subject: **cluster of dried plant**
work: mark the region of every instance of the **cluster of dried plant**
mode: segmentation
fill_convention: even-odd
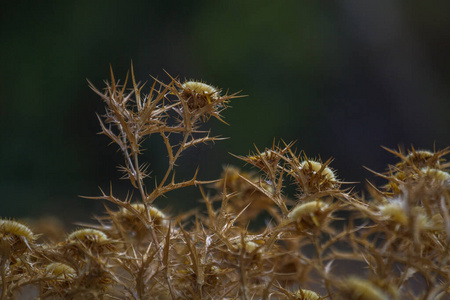
[[[144,85],[137,84],[131,69],[131,89],[127,88],[128,75],[123,85],[114,79],[113,72],[104,92],[90,85],[106,104],[106,113],[99,118],[103,134],[119,147],[125,162],[119,169],[136,190],[123,200],[115,196],[111,189],[98,197],[91,197],[114,205],[106,207],[106,216],[97,217],[98,223],[76,230],[59,241],[42,239],[24,224],[8,219],[0,219],[0,243],[1,299],[292,299],[314,300],[327,299],[448,299],[450,292],[450,214],[450,177],[444,156],[450,153],[450,148],[432,152],[412,149],[407,152],[388,150],[398,157],[400,162],[384,173],[375,173],[388,181],[384,187],[371,186],[369,200],[355,194],[330,166],[332,160],[311,159],[304,152],[295,150],[293,144],[281,142],[261,151],[257,148],[248,156],[235,156],[252,167],[249,172],[236,167],[226,167],[219,180],[207,181],[198,180],[196,171],[190,180],[178,181],[175,175],[176,163],[185,149],[221,139],[200,128],[212,117],[222,120],[220,113],[237,94],[229,94],[202,82],[190,81],[182,83],[175,77],[167,85],[156,78],[147,95],[142,92]],[[154,202],[168,192],[189,186],[198,186],[205,210],[172,217],[155,206]],[[159,180],[151,179],[147,164],[142,162],[143,142],[154,136],[161,137],[167,151],[168,165]]]

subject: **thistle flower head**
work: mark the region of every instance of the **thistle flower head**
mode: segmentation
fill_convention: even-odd
[[[106,234],[99,230],[93,229],[80,229],[73,232],[67,237],[67,241],[76,241],[89,242],[100,243],[108,241],[108,238]]]
[[[342,281],[339,285],[340,294],[345,297],[342,299],[367,300],[386,300],[390,299],[382,290],[371,282],[367,280],[356,277],[349,277]]]
[[[383,204],[378,207],[379,209],[379,214],[384,218],[387,220],[390,220],[396,223],[403,225],[407,225],[408,221],[408,217],[407,213],[405,209],[405,202],[398,199],[397,200],[393,200],[387,203]]]
[[[311,290],[305,289],[299,289],[294,295],[295,299],[302,300],[319,300],[323,299],[320,295],[315,292]]]
[[[223,122],[221,118],[220,112],[228,107],[226,106],[232,98],[242,97],[237,95],[238,93],[230,95],[220,95],[220,89],[197,80],[191,80],[181,83],[177,80],[173,78],[173,85],[164,85],[170,90],[172,94],[176,95],[181,104],[180,111],[180,115],[183,116],[186,109],[192,120],[198,120],[199,118],[205,121],[212,116]]]
[[[66,247],[71,248],[75,247],[77,249],[84,251],[87,249],[92,250],[98,253],[102,253],[106,251],[111,251],[115,250],[114,242],[104,233],[102,231],[94,229],[80,229],[71,233],[66,239]]]
[[[334,172],[327,166],[323,166],[323,164],[319,162],[312,160],[306,160],[302,162],[301,161],[300,168],[306,172],[304,173],[310,173],[314,175],[319,175],[323,177],[322,182],[322,184],[326,182],[330,184],[332,184],[337,181]]]
[[[182,97],[188,100],[188,104],[190,109],[197,109],[209,105],[213,104],[214,101],[217,101],[220,95],[220,91],[216,88],[203,82],[191,80],[185,82],[181,85],[182,89]]]
[[[324,226],[327,222],[331,211],[330,205],[326,203],[319,199],[311,201],[298,205],[291,210],[288,215],[288,220],[297,224],[301,228],[309,228],[320,227]]]
[[[450,175],[448,172],[441,170],[433,168],[427,167],[421,168],[421,173],[437,181],[450,183]]]
[[[402,168],[408,165],[411,166],[413,165],[417,167],[421,167],[425,166],[431,163],[436,164],[440,163],[438,159],[432,162],[431,161],[435,155],[434,154],[434,153],[427,150],[413,150],[405,157],[403,161],[397,164],[398,167]]]
[[[167,227],[168,225],[167,216],[160,210],[153,206],[146,206],[140,203],[130,204],[138,213],[147,218],[147,210],[148,207],[148,213],[151,219],[156,226],[160,226]],[[122,208],[119,214],[120,217],[124,219],[121,220],[121,224],[127,223],[127,222],[131,224],[136,222],[140,222],[134,214],[128,210],[124,208]]]
[[[31,230],[26,226],[16,221],[0,219],[0,256],[9,255],[11,259],[15,259],[13,257],[19,256],[25,252],[30,248],[30,244],[35,241],[36,237]]]
[[[277,171],[278,171],[279,167],[279,163],[282,157],[282,153],[280,153],[274,149],[267,149],[263,152],[259,153],[259,152],[242,159],[251,164],[255,166],[264,172]]]
[[[403,171],[414,167],[420,169],[426,167],[441,169],[441,163],[445,162],[444,156],[450,153],[450,149],[449,147],[439,151],[416,150],[412,147],[406,155],[402,150],[397,151],[386,148],[383,148],[400,158],[402,160],[396,164],[397,168]]]
[[[290,166],[289,175],[294,178],[301,193],[310,195],[321,192],[329,192],[333,193],[339,186],[339,183],[333,170],[328,166],[331,161],[331,159],[324,163],[306,158],[302,161],[298,161],[298,159],[294,159],[290,161]]]
[[[237,237],[232,240],[232,242],[233,246],[240,250],[245,250],[245,253],[249,254],[252,253],[261,253],[261,244],[260,246],[261,241],[254,241],[250,239],[246,238],[245,238],[243,244],[241,237]]]
[[[31,230],[26,226],[16,221],[10,220],[4,220],[0,219],[0,233],[3,237],[10,236],[15,236],[24,238],[28,240],[28,241],[32,241],[36,238]]]
[[[378,206],[378,214],[381,218],[379,219],[382,221],[389,222],[395,225],[398,231],[399,226],[403,226],[412,225],[409,223],[413,222],[416,230],[422,231],[433,230],[440,226],[442,222],[442,217],[439,213],[430,218],[422,206],[415,206],[410,207],[408,203],[404,196],[392,199]]]
[[[71,267],[65,264],[56,262],[50,264],[46,266],[46,273],[47,273],[60,279],[67,278],[72,278],[76,276],[76,271]]]

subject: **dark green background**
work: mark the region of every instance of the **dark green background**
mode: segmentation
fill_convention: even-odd
[[[95,135],[100,130],[94,112],[102,112],[102,103],[87,86],[86,77],[101,89],[109,74],[109,63],[113,66],[117,78],[124,78],[132,60],[138,78],[145,82],[152,75],[166,80],[163,69],[182,78],[197,78],[234,92],[240,90],[249,97],[235,101],[224,114],[231,127],[212,121],[213,133],[229,136],[230,140],[188,151],[181,162],[179,178],[188,178],[196,166],[200,165],[200,179],[212,179],[219,175],[224,164],[242,164],[227,152],[244,155],[256,144],[260,148],[271,145],[273,139],[298,140],[297,147],[312,157],[336,157],[331,166],[337,169],[339,178],[349,181],[360,181],[359,190],[364,188],[364,178],[374,179],[361,165],[380,171],[396,160],[379,146],[414,145],[419,148],[442,148],[449,145],[450,79],[450,9],[446,1],[209,1],[3,1],[0,8],[0,217],[17,217],[55,214],[67,221],[84,220],[101,211],[101,203],[81,198],[77,195],[99,196],[98,187],[107,189],[111,181],[118,195],[123,195],[128,188],[127,182],[119,181],[115,166],[123,161],[106,137]],[[164,153],[156,140],[146,144],[150,151],[146,158],[152,165],[156,177],[164,168]],[[171,206],[173,210],[192,206],[199,194],[194,189],[170,198],[160,206]]]

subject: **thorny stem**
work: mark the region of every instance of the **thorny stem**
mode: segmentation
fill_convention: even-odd
[[[121,149],[123,153],[132,174],[132,176],[135,176],[142,200],[145,204],[146,197],[143,185],[143,181],[139,167],[138,154],[138,150],[139,146],[138,143],[138,139],[132,139],[128,137],[127,133],[122,126],[118,126],[119,129],[123,138]],[[130,154],[128,151],[127,146],[128,141],[136,141],[136,145],[133,143],[131,146],[132,155],[134,160],[134,164],[131,159]]]
[[[153,227],[151,223],[152,222],[148,223],[146,221],[146,228],[150,231],[152,238],[153,242],[155,243],[156,249],[159,249],[158,253],[159,257],[162,263],[164,259],[163,249],[160,245]],[[171,282],[169,278],[168,272],[165,273],[165,278],[167,282],[170,294],[171,294],[172,299],[176,299],[173,287]],[[170,228],[169,227],[169,232],[167,233],[169,236],[170,232]],[[170,266],[166,265],[165,267],[167,268]]]
[[[152,238],[153,242],[154,242],[157,249],[159,249],[158,254],[161,261],[162,263],[164,259],[164,257],[163,250],[157,238],[154,228],[151,223],[151,221],[150,220],[150,224],[146,224],[147,229],[150,231]],[[172,284],[169,278],[168,272],[165,272],[165,278],[167,282],[170,294],[171,294],[172,299],[176,299],[173,288]],[[170,235],[170,228],[169,226],[169,232],[166,234]],[[170,266],[166,265],[165,267],[167,268]],[[170,246],[164,245],[168,247]],[[148,208],[147,211],[148,213]],[[168,242],[167,240],[166,243]]]
[[[147,196],[144,190],[144,186],[143,181],[139,167],[138,156],[138,154],[136,150],[133,154],[135,166],[136,166],[134,172],[135,172],[138,186],[141,196],[142,201],[146,207],[146,201]]]
[[[6,264],[6,260],[4,259],[3,258],[0,262],[1,277],[2,281],[2,292],[0,300],[2,300],[6,299],[6,290],[7,288],[6,283],[5,272]]]
[[[243,295],[243,299],[246,300],[248,300],[248,289],[246,283],[246,276],[244,264],[240,263],[240,278],[242,286]],[[244,246],[242,251],[241,252],[241,260],[243,257],[243,253],[245,246]]]
[[[136,141],[136,145],[131,145],[132,149],[133,162],[127,148],[123,146],[122,150],[127,161],[133,176],[135,176],[135,178],[141,197],[143,203],[146,208],[147,214],[147,218],[151,221],[151,217],[148,208],[148,201],[146,201],[148,197],[145,192],[143,180],[141,172],[139,167],[138,150],[139,145],[137,139],[136,140],[128,138],[126,133],[120,125],[119,127],[121,132],[124,140],[122,144],[126,145],[127,141]],[[151,224],[147,224],[146,228],[150,231],[152,239],[157,249],[160,249],[160,244],[156,235],[154,228]],[[166,274],[166,278],[170,293],[171,293],[172,299],[175,299],[175,297],[170,279]],[[163,259],[162,248],[158,253],[162,261],[162,257]],[[179,149],[176,157],[178,157],[181,152]],[[169,170],[171,170],[173,166],[171,162]],[[163,182],[161,186],[165,183]],[[184,142],[186,142],[186,138]]]
[[[177,151],[175,155],[172,154],[170,143],[169,145],[167,140],[166,142],[166,146],[169,153],[169,165],[163,178],[161,181],[152,193],[146,197],[146,202],[150,204],[154,201],[157,195],[155,192],[162,188],[166,182],[174,168],[176,160],[178,159],[182,152],[183,151],[189,137],[189,134],[185,133],[184,136],[183,140],[180,144],[179,149],[178,147]]]
[[[318,241],[319,237],[318,237],[315,232],[312,236],[307,235],[313,243],[315,248],[321,271],[326,272],[325,268],[323,263],[322,254],[321,248]],[[324,281],[328,294],[329,299],[332,300],[333,300],[333,297],[330,284],[328,279],[325,275]]]

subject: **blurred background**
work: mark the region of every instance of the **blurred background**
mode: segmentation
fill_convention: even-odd
[[[230,126],[211,120],[212,133],[232,138],[188,151],[180,161],[178,179],[191,177],[196,166],[200,166],[200,179],[217,179],[225,164],[242,165],[241,161],[228,154],[246,155],[256,146],[260,149],[271,146],[273,140],[296,141],[297,149],[304,150],[309,157],[334,158],[331,167],[335,168],[340,179],[360,182],[356,188],[363,193],[366,179],[378,182],[363,166],[383,172],[388,164],[397,160],[379,146],[395,148],[399,145],[424,149],[441,149],[450,145],[449,125],[450,99],[450,8],[448,1],[358,1],[354,0],[332,1],[127,1],[5,1],[0,6],[0,217],[17,218],[56,215],[68,223],[87,220],[103,211],[102,203],[78,197],[100,195],[99,187],[107,190],[111,184],[116,195],[123,196],[132,186],[120,179],[116,167],[123,159],[106,137],[95,134],[101,130],[95,114],[104,112],[102,102],[88,87],[86,78],[102,89],[111,64],[117,78],[124,79],[132,59],[137,79],[151,82],[150,75],[167,80],[164,70],[175,76],[199,79],[232,92],[240,91],[248,97],[235,100],[224,115]],[[162,201],[159,205],[174,211],[194,206],[200,194],[193,188]],[[146,156],[157,179],[165,167],[165,154],[157,139],[146,144],[149,150]]]

